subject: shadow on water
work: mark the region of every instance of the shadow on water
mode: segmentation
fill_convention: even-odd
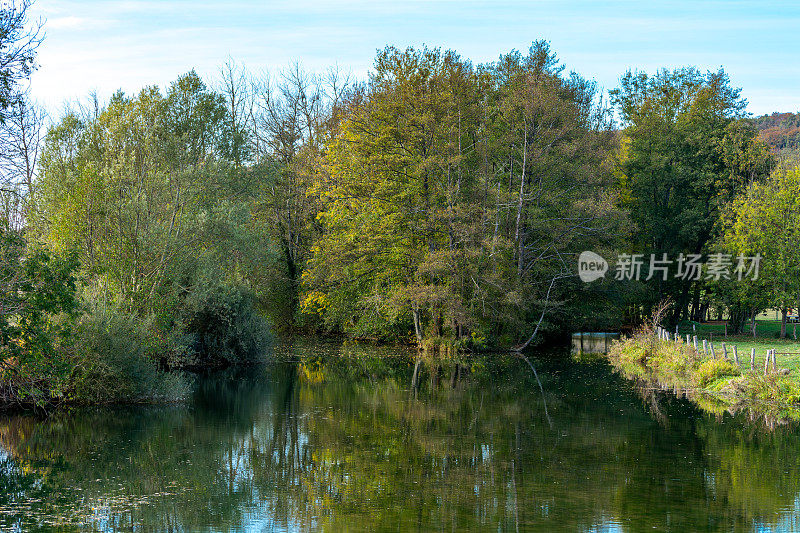
[[[22,529],[160,530],[175,531],[245,530],[404,531],[450,530],[537,531],[747,531],[757,529],[791,530],[800,528],[800,438],[791,427],[766,432],[737,416],[704,414],[687,401],[659,391],[636,389],[601,362],[577,363],[564,356],[524,359],[492,355],[471,361],[453,388],[449,380],[424,380],[419,391],[410,389],[413,358],[394,348],[301,342],[276,349],[286,363],[212,376],[197,382],[192,402],[181,406],[138,408],[77,409],[42,420],[23,415],[0,419],[0,527]]]

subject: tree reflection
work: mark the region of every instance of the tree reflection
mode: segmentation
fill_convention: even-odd
[[[797,521],[799,439],[788,427],[767,432],[727,414],[721,422],[696,410],[688,401],[658,394],[645,398],[601,363],[577,364],[562,359],[534,361],[542,386],[523,360],[496,356],[475,360],[455,389],[447,379],[416,392],[410,389],[412,360],[404,353],[376,353],[373,347],[309,344],[283,348],[294,362],[240,374],[219,375],[199,382],[191,405],[162,408],[97,409],[62,412],[46,420],[11,415],[0,422],[0,441],[7,454],[0,464],[0,525],[27,528],[56,523],[96,529],[193,531],[238,529],[355,531],[440,530],[587,530],[617,527],[622,530],[749,530],[757,526],[776,527]]]

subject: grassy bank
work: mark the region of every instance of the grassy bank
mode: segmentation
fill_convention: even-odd
[[[757,337],[751,334],[737,335],[725,335],[725,327],[719,323],[682,323],[679,328],[679,334],[684,340],[687,334],[691,336],[696,335],[700,344],[705,339],[714,342],[715,348],[719,350],[723,341],[731,351],[735,344],[744,367],[749,367],[751,349],[755,349],[756,359],[754,368],[763,370],[764,362],[768,350],[772,349],[776,350],[776,364],[782,368],[789,369],[800,384],[800,340],[793,339],[793,325],[787,325],[787,332],[788,338],[783,339],[779,338],[780,320],[757,320]]]
[[[797,368],[800,355],[790,357],[778,355],[776,370],[764,373],[764,362],[767,349],[774,348],[782,352],[777,339],[769,339],[770,344],[758,339],[746,341],[735,337],[728,338],[729,358],[723,358],[720,347],[722,342],[716,342],[716,359],[696,352],[692,345],[659,339],[652,330],[643,330],[630,338],[615,342],[610,348],[608,356],[615,368],[628,378],[640,380],[651,386],[673,389],[686,394],[702,407],[715,411],[745,407],[758,413],[780,418],[800,418],[800,373]],[[757,362],[750,370],[750,347],[757,347]],[[736,343],[740,358],[740,366],[732,360],[732,347]]]

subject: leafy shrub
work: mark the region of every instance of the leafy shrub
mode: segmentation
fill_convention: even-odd
[[[694,375],[694,379],[698,386],[705,387],[712,383],[718,379],[724,377],[738,376],[741,372],[732,362],[726,359],[710,359],[700,364]]]
[[[112,311],[96,310],[83,316],[76,326],[74,380],[70,399],[79,402],[91,403],[160,401],[182,399],[188,392],[187,382],[178,374],[159,371],[156,363],[149,354],[152,335],[148,321],[141,321],[116,309]]]
[[[259,361],[263,356],[270,342],[267,322],[256,312],[254,295],[247,288],[238,286],[219,286],[198,288],[191,294],[181,312],[179,335],[170,365],[179,367],[213,369],[239,364],[247,364]]]
[[[0,222],[0,332],[0,398],[2,402],[41,406],[53,400],[60,400],[65,393],[70,366],[67,356],[71,333],[70,328],[76,305],[74,273],[78,265],[73,255],[58,255],[39,248],[29,247],[20,231],[10,229]]]
[[[796,405],[800,400],[800,387],[795,378],[779,373],[761,374],[757,372],[744,372],[728,359],[710,359],[703,361],[690,345],[656,339],[651,331],[642,331],[630,338],[615,342],[611,345],[608,356],[615,368],[628,378],[640,379],[672,388],[689,389],[702,389],[702,394],[692,396],[703,408],[712,412],[721,412],[729,407],[731,403],[743,400],[754,400],[764,403],[759,405],[758,412],[766,414],[763,405],[769,405],[779,410]],[[776,412],[779,419],[787,416],[788,411]]]
[[[645,362],[652,353],[654,346],[653,342],[649,335],[638,335],[629,339],[613,341],[609,351],[609,356],[624,363],[631,364],[644,364]]]
[[[800,386],[791,378],[782,374],[772,373],[764,375],[752,372],[748,372],[730,382],[729,388],[733,393],[751,400],[775,402],[780,402],[786,404],[797,404],[800,400]]]
[[[699,356],[694,351],[692,347],[680,342],[658,340],[651,330],[639,332],[631,338],[622,340],[612,343],[608,355],[613,364],[630,377],[638,377],[683,388],[690,387],[697,384],[695,376],[696,369],[700,366]]]

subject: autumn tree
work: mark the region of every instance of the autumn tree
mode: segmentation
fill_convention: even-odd
[[[614,141],[607,112],[599,105],[594,85],[574,74],[566,75],[546,42],[537,42],[526,56],[513,51],[496,63],[477,69],[451,51],[385,48],[376,58],[375,69],[363,97],[353,101],[328,145],[320,180],[312,191],[321,201],[322,236],[314,246],[306,281],[305,309],[319,312],[330,326],[363,336],[413,336],[419,344],[457,346],[472,343],[528,346],[545,320],[552,325],[575,289],[574,259],[582,246],[606,236],[614,210],[607,153]]]
[[[531,332],[521,339],[523,348],[531,342],[544,319],[569,313],[584,288],[575,284],[574,265],[577,253],[590,246],[600,246],[614,239],[618,222],[611,183],[609,153],[615,143],[608,110],[602,103],[595,84],[573,72],[568,74],[546,41],[533,42],[527,56],[515,51],[501,57],[490,69],[496,89],[489,128],[493,133],[491,153],[495,176],[492,180],[496,195],[493,242],[505,244],[512,250],[515,274],[503,283],[508,294],[505,317],[511,328]]]
[[[471,65],[453,53],[427,49],[402,51],[389,47],[378,54],[368,88],[362,102],[354,102],[329,146],[323,178],[313,190],[322,203],[323,235],[315,245],[307,281],[310,290],[305,299],[306,308],[321,310],[328,322],[360,336],[385,335],[396,325],[407,324],[420,343],[424,337],[440,335],[443,322],[458,323],[458,309],[463,305],[451,290],[452,272],[450,263],[455,257],[457,244],[471,237],[462,235],[455,218],[470,215],[459,211],[461,197],[467,197],[476,187],[475,165],[466,164],[465,158],[473,157],[478,113],[477,75]],[[394,333],[405,336],[401,328]]]

